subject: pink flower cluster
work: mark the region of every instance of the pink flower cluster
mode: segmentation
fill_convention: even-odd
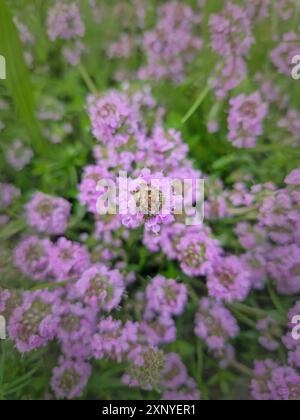
[[[253,378],[251,383],[252,395],[257,400],[284,400],[282,401],[291,400],[299,400],[300,396],[300,376],[297,371],[290,367],[282,367],[278,365],[271,360],[268,359],[264,361],[256,361],[253,373]]]
[[[54,5],[52,9],[50,9],[48,17],[48,34],[49,38],[53,41],[57,39],[68,40],[83,36],[85,31],[84,25],[81,19],[78,5],[74,2],[69,4],[67,2],[59,0]]]
[[[268,108],[266,104],[262,100],[259,93],[256,92],[248,96],[242,94],[230,100],[230,104],[231,106],[228,118],[228,127],[229,129],[228,138],[236,147],[243,148],[241,147],[250,148],[255,147],[257,138],[259,136],[263,134],[263,121],[267,114]]]
[[[246,11],[239,6],[231,2],[226,2],[224,9],[218,14],[212,14],[209,21],[212,49],[223,59],[221,64],[217,65],[216,72],[211,82],[217,97],[221,99],[227,96],[228,92],[235,88],[241,82],[246,78],[247,72],[247,67],[244,58],[247,54],[254,41],[252,33],[251,21]]]
[[[81,56],[85,49],[85,47],[81,40],[85,33],[85,26],[82,20],[78,4],[75,2],[68,3],[67,1],[56,0],[54,6],[49,10],[47,23],[48,27],[48,36],[51,41],[62,40],[66,42],[62,52],[64,57],[69,64],[76,65],[80,62]]]
[[[26,206],[28,223],[39,232],[47,233],[50,235],[58,235],[63,234],[66,230],[69,216],[71,210],[71,206],[69,202],[63,198],[50,196],[41,192],[36,192]]]
[[[219,350],[224,349],[229,340],[238,336],[239,328],[235,319],[231,313],[221,304],[209,298],[202,298],[199,303],[199,308],[196,314],[195,325],[195,334],[200,338],[205,341],[210,350]]]
[[[158,20],[155,27],[144,35],[143,45],[147,58],[147,65],[138,72],[141,79],[170,79],[175,82],[179,82],[183,80],[185,73],[185,68],[195,57],[202,46],[202,40],[196,35],[197,29],[200,25],[201,17],[194,12],[188,5],[182,4],[178,1],[171,1],[160,7],[158,11]]]

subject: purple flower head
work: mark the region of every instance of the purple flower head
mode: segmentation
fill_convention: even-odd
[[[213,356],[218,362],[219,366],[221,369],[225,369],[229,368],[236,358],[236,355],[235,350],[233,346],[229,344],[224,344],[226,345],[222,348],[218,349],[212,351]]]
[[[20,292],[18,290],[10,289],[4,289],[0,286],[0,315],[4,316],[7,319],[9,319],[11,315],[17,307],[21,304],[22,300],[22,296]]]
[[[241,259],[235,256],[229,256],[222,259],[219,264],[215,269],[214,273],[208,276],[207,284],[209,295],[219,300],[223,300],[227,302],[231,302],[236,300],[241,301],[245,300],[250,291],[251,285],[249,272],[246,269],[245,265]]]
[[[187,287],[182,283],[180,283],[172,279],[168,279],[160,275],[155,276],[146,289],[146,297],[147,301],[146,310],[146,317],[147,319],[151,318],[154,314],[159,314],[172,316],[177,315],[177,316],[182,314],[186,305],[188,296],[187,291]]]
[[[284,130],[284,136],[286,136],[286,140],[285,138],[284,143],[285,144],[292,147],[298,147],[299,145],[299,140],[298,135],[299,137],[300,123],[300,114],[297,110],[291,109],[289,109],[284,117],[279,120],[277,124],[278,127]],[[297,171],[292,171],[296,173],[294,174],[293,172],[293,175],[297,175]],[[296,185],[298,184],[294,184],[292,185]]]
[[[250,148],[255,147],[257,137],[263,133],[263,122],[267,114],[268,108],[267,104],[263,102],[259,93],[256,92],[248,96],[242,94],[231,99],[230,102],[231,107],[228,118],[228,123],[229,131],[228,138],[233,144],[235,146],[239,148]]]
[[[266,283],[268,278],[268,272],[267,268],[268,264],[268,252],[270,251],[270,247],[266,244],[258,247],[242,255],[241,254],[241,259],[245,266],[247,272],[249,272],[251,284],[252,287],[257,290],[261,290],[264,289]]]
[[[36,192],[26,206],[27,211],[28,223],[40,232],[44,232],[53,235],[59,235],[64,233],[67,228],[67,224],[71,209],[70,203],[65,199],[44,194],[40,192]]]
[[[165,364],[165,356],[161,349],[154,347],[137,346],[131,353],[129,356],[131,363],[128,369],[128,373],[123,376],[123,382],[128,385],[134,387],[138,387],[145,390],[159,389],[161,383],[163,371]]]
[[[198,337],[203,339],[211,350],[217,350],[224,349],[227,342],[230,338],[235,338],[239,332],[239,328],[235,319],[229,311],[220,303],[208,298],[202,298],[199,303],[199,308],[195,320],[195,333]]]
[[[8,330],[9,336],[16,344],[18,351],[22,353],[27,352],[46,346],[48,342],[54,339],[59,321],[59,317],[56,313],[56,307],[59,303],[59,292],[38,291],[36,292],[25,292],[23,296],[23,300],[20,306],[15,309],[9,321]]]
[[[53,246],[49,239],[40,239],[34,236],[32,236],[24,239],[19,243],[14,252],[14,263],[25,276],[33,280],[41,281],[45,281],[52,275],[51,254],[52,248]]]
[[[53,369],[51,383],[51,387],[55,394],[58,399],[72,399],[77,398],[81,396],[91,374],[91,366],[87,363],[80,359],[76,360],[66,359],[64,357],[60,357],[58,366]]]
[[[63,237],[60,237],[56,244],[52,246],[51,253],[51,262],[54,275],[56,280],[58,281],[77,280],[81,275],[85,271],[89,268],[90,264],[90,258],[89,253],[85,246],[78,243],[72,242]]]
[[[145,166],[152,168],[157,171],[166,171],[168,172],[172,169],[178,168],[187,157],[188,147],[183,141],[180,133],[172,129],[166,131],[161,127],[155,127],[152,135],[149,141],[149,150],[146,155],[146,162]]]
[[[211,82],[215,92],[217,99],[223,99],[227,97],[228,93],[238,86],[247,76],[247,67],[244,58],[237,56],[227,56],[225,63],[220,63],[216,66],[216,70],[217,74]]]
[[[290,400],[300,400],[300,376],[297,371],[290,367],[276,367],[272,372],[271,379],[268,384],[273,400],[281,400],[285,401]]]
[[[273,194],[267,196],[260,207],[259,212],[259,223],[266,229],[269,236],[272,241],[280,245],[284,245],[297,243],[300,244],[299,238],[300,204],[300,195],[291,185],[290,189],[283,189],[275,191]]]
[[[15,170],[20,171],[30,162],[33,156],[33,152],[30,148],[25,146],[20,140],[14,140],[6,152],[6,158],[8,162]]]
[[[273,371],[278,368],[278,364],[269,359],[262,361],[255,361],[253,373],[253,377],[251,383],[251,394],[255,400],[273,400],[272,392],[271,391],[269,385],[272,375]]]
[[[152,346],[158,346],[164,344],[168,344],[176,341],[176,326],[174,320],[168,315],[163,315],[159,317],[149,321],[145,321],[140,323],[139,330],[139,340],[148,344]]]
[[[201,397],[198,386],[194,379],[190,377],[188,377],[184,384],[181,385],[178,389],[174,390],[167,390],[163,393],[162,398],[162,400],[172,400],[176,401],[195,400],[201,400]]]
[[[144,224],[146,229],[156,233],[160,231],[162,225],[171,223],[174,219],[173,213],[174,203],[171,197],[170,179],[166,177],[161,173],[153,173],[148,169],[143,169],[137,178],[130,179],[128,183],[128,192],[127,197],[120,197],[120,205],[125,209],[122,212],[122,222],[124,226],[130,229],[134,229]]]
[[[26,46],[32,45],[35,44],[36,41],[34,36],[30,31],[29,29],[18,17],[14,16],[14,19],[13,19],[18,31],[23,44]]]
[[[80,40],[76,40],[76,41],[70,44],[65,46],[62,51],[63,56],[67,62],[68,63],[73,66],[75,66],[79,64],[81,60],[81,58],[86,48],[84,44]]]
[[[246,222],[242,222],[237,225],[237,226],[235,230],[236,234],[238,235],[240,244],[242,245],[244,249],[249,250],[254,249],[265,242],[266,236],[265,231],[261,226],[255,225],[250,225],[250,224]]]
[[[253,0],[247,4],[247,8],[246,10],[249,17],[254,23],[259,22],[265,19],[269,16],[270,12],[270,10],[271,0]]]
[[[287,185],[296,186],[300,185],[300,168],[294,170],[285,178],[285,182]]]
[[[237,5],[231,2],[227,2],[227,3],[223,10],[220,14],[215,14],[211,15],[209,25],[210,23],[210,29],[212,40],[212,47],[219,55],[224,56],[237,55],[246,56],[249,50],[254,41],[252,34],[251,24],[246,12]]]
[[[69,4],[65,1],[57,0],[53,7],[49,10],[47,23],[48,27],[48,35],[51,41],[55,41],[56,39],[69,40],[79,37],[83,37],[85,31],[85,27],[82,21],[78,5],[74,2]]]
[[[161,383],[164,389],[172,390],[176,390],[181,386],[185,384],[185,383],[188,378],[187,370],[181,359],[179,355],[175,353],[167,353],[165,356],[165,364],[163,373],[163,377]]]
[[[62,350],[66,356],[86,359],[90,357],[92,351],[91,346],[91,342],[96,326],[96,313],[89,307],[84,308],[78,303],[74,304],[68,303],[63,303],[57,308],[56,313],[59,317],[59,322],[56,335],[62,346]]]
[[[184,78],[186,65],[191,62],[202,47],[202,40],[197,36],[194,33],[201,20],[189,6],[177,1],[171,1],[163,5],[158,10],[158,20],[155,27],[144,34],[143,45],[147,58],[147,63],[146,67],[140,69],[138,76],[142,79],[153,79],[158,80],[165,79],[170,80],[176,83],[181,82]]]
[[[99,97],[93,96],[89,96],[87,105],[92,127],[92,132],[96,139],[106,145],[110,144],[116,147],[119,147],[129,142],[138,132],[138,116],[130,104],[128,98],[123,94],[116,91],[112,91],[104,96]]]
[[[288,295],[292,294],[296,294],[300,292],[300,248],[296,245],[289,245],[282,247],[276,247],[272,249],[269,255],[268,271],[274,281],[275,281],[276,287],[279,293]]]
[[[278,69],[279,73],[290,76],[293,65],[292,60],[293,57],[300,54],[299,38],[297,34],[293,32],[285,33],[280,44],[271,51],[270,56],[271,60],[276,68]]]
[[[120,320],[114,320],[111,316],[105,319],[102,319],[98,325],[97,332],[93,337],[92,342],[92,346],[94,357],[97,359],[101,359],[105,358],[119,362],[123,361],[127,356],[130,350],[136,346],[138,335],[138,324],[128,321],[123,325]]]
[[[266,349],[272,352],[276,351],[279,347],[281,343],[277,339],[281,337],[281,330],[277,322],[272,317],[268,317],[258,321],[256,328],[262,334],[259,338],[259,343]]]
[[[92,267],[85,271],[75,285],[77,293],[84,302],[85,303],[94,307],[98,307],[109,312],[118,306],[121,300],[124,290],[124,282],[119,270],[110,270],[104,265],[99,264]]]
[[[180,262],[180,267],[185,274],[189,276],[205,276],[213,272],[220,259],[221,249],[218,241],[212,238],[210,232],[205,229],[199,229],[189,233],[182,237],[182,238],[178,244],[178,255],[177,257]]]
[[[12,184],[4,183],[0,183],[0,209],[4,209],[11,205],[14,199],[19,197],[20,195],[20,190],[13,185]]]
[[[86,205],[89,211],[93,213],[97,213],[97,200],[102,196],[102,191],[99,191],[97,188],[98,183],[102,180],[107,180],[112,178],[108,171],[104,168],[98,165],[90,165],[85,167],[81,183],[79,187],[79,200],[82,205]]]
[[[276,10],[279,16],[282,20],[288,20],[294,16],[295,9],[297,6],[297,0],[278,0],[276,3]]]

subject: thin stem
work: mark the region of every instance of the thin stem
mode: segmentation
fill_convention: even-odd
[[[243,374],[246,374],[244,375],[248,376],[252,377],[252,371],[246,366],[237,361],[232,361],[231,364],[232,367]]]
[[[269,315],[269,313],[268,312],[258,308],[252,307],[250,307],[244,304],[238,303],[234,303],[230,305],[233,309],[236,309],[241,311],[250,315],[253,315],[259,317],[265,317]]]
[[[192,106],[185,115],[182,119],[181,123],[184,124],[188,121],[189,118],[193,115],[204,100],[209,92],[210,92],[211,88],[210,84],[208,83],[206,87],[201,93],[196,100]]]
[[[229,211],[230,215],[235,215],[233,216],[239,215],[243,215],[249,213],[258,209],[258,205],[254,205],[256,206],[247,207],[237,208],[230,208]]]
[[[241,313],[237,310],[233,308],[231,308],[231,309],[235,316],[238,320],[246,325],[251,328],[254,329],[256,328],[256,322],[252,321],[252,319],[248,318],[248,317]]]
[[[97,93],[97,89],[95,85],[85,68],[82,63],[79,63],[78,68],[82,78],[87,86],[91,93],[95,94]]]

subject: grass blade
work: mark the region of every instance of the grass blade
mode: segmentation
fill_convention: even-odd
[[[0,54],[6,59],[6,75],[7,79],[3,82],[6,85],[24,124],[27,129],[29,139],[31,140],[33,148],[39,153],[45,152],[45,142],[43,142],[39,125],[36,115],[35,102],[33,94],[33,88],[30,79],[29,71],[25,62],[23,46],[20,40],[18,32],[13,21],[12,15],[7,5],[5,0],[0,0]]]

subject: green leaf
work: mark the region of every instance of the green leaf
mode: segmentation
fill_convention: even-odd
[[[42,139],[39,124],[35,114],[35,103],[33,93],[33,87],[30,80],[29,71],[25,62],[23,46],[21,42],[10,11],[5,0],[0,0],[0,54],[6,59],[6,75],[7,79],[3,82],[7,87],[19,112],[21,118],[27,130],[29,139],[32,141],[33,148],[39,153],[45,152],[45,145]]]
[[[229,154],[231,155],[227,155],[220,158],[216,161],[214,163],[212,167],[214,170],[218,170],[223,169],[223,168],[232,164],[236,161],[237,157],[237,155],[233,154]]]
[[[17,220],[7,224],[7,225],[1,228],[0,235],[0,240],[6,240],[10,238],[21,231],[25,229],[26,225],[27,225],[25,220]]]
[[[182,124],[185,124],[196,111],[202,103],[210,91],[212,89],[208,83],[207,86],[205,88],[198,97],[194,103],[182,119]]]

